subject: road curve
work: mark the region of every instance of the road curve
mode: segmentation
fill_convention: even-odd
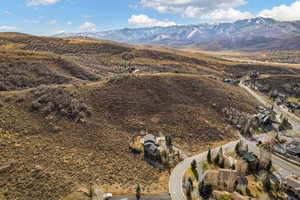
[[[185,159],[176,166],[173,170],[170,177],[169,182],[169,192],[172,200],[187,200],[183,189],[183,181],[184,175],[188,168],[189,168],[192,161],[195,160],[199,162],[205,160],[208,152],[204,152],[192,157],[190,157]],[[299,167],[288,162],[278,157],[273,155],[272,158],[272,162],[277,166],[285,170],[290,174],[294,174],[300,176],[300,171]],[[299,118],[289,113],[285,112],[277,106],[273,104],[275,112],[279,114],[283,114],[290,121],[293,126],[293,132],[300,131],[300,126],[298,125],[300,121]],[[258,95],[252,90],[246,86],[242,82],[238,85],[244,89],[255,98],[262,104],[266,106],[272,106],[267,101]],[[222,146],[225,151],[234,151],[235,146],[238,141],[233,141]],[[250,141],[245,140],[245,138],[241,138],[246,141],[249,146],[249,149],[254,152],[258,152],[258,149],[255,143]],[[213,153],[218,151],[219,147],[212,150]]]
[[[205,160],[207,157],[207,152],[203,152],[195,156],[187,158],[178,164],[173,170],[170,177],[169,182],[169,189],[170,195],[172,200],[182,200],[186,199],[186,197],[183,188],[183,181],[184,175],[187,170],[190,166],[192,161],[195,160],[198,162]],[[223,150],[226,151],[233,151],[238,141],[233,141],[222,146]],[[212,153],[215,153],[219,151],[219,147],[212,150]]]

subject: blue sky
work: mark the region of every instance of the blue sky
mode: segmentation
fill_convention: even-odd
[[[163,26],[167,26],[179,24],[196,24],[206,22],[210,23],[221,22],[227,22],[259,16],[268,17],[283,21],[296,20],[300,20],[300,1],[290,0],[189,0],[2,0],[0,7],[0,31],[14,31],[40,35],[52,35],[61,32],[70,32],[99,31],[129,27]]]

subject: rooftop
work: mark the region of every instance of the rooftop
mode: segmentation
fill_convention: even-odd
[[[241,157],[248,162],[253,162],[257,160],[257,157],[253,154],[255,153],[249,152],[243,152],[242,154],[241,152]]]
[[[288,186],[294,188],[296,190],[300,191],[300,181],[299,177],[289,176],[291,177],[285,178],[287,179],[283,182]]]
[[[151,142],[155,144],[156,142],[156,137],[154,135],[150,134],[149,134],[145,136],[144,137],[144,144],[148,142]]]

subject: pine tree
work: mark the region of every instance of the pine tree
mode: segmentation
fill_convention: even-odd
[[[196,170],[197,166],[196,160],[193,160],[191,164],[191,168],[192,170]]]
[[[236,168],[235,164],[234,163],[231,167],[232,170],[235,170]]]
[[[193,180],[190,178],[188,179],[189,185],[190,186],[192,191],[193,191]]]
[[[191,169],[196,179],[198,180],[199,176],[197,169],[197,165],[196,160],[193,160],[191,164]]]
[[[220,163],[220,168],[223,168],[224,170],[225,166],[225,159],[223,157]]]
[[[223,149],[224,148],[220,147],[219,152],[220,155],[223,155]]]
[[[219,163],[220,159],[220,155],[218,153],[214,160],[214,162],[217,166]]]
[[[209,199],[209,198],[211,195],[213,191],[213,189],[212,185],[208,184],[206,184],[203,182],[201,182],[199,186],[199,191],[201,195],[204,199]]]
[[[272,190],[272,186],[269,175],[268,174],[263,182],[263,184],[265,188],[268,192]]]
[[[235,147],[235,152],[239,154],[240,144],[240,142],[238,142]]]
[[[211,149],[210,148],[207,155],[207,159],[208,163],[212,163],[211,153]]]
[[[136,199],[139,200],[140,200],[141,196],[141,188],[139,184],[138,183],[136,190]]]
[[[190,199],[191,199],[192,193],[192,189],[190,185],[187,187],[186,194],[187,198]]]
[[[166,145],[169,147],[173,146],[172,145],[172,140],[171,136],[165,136],[166,141]]]
[[[266,167],[266,170],[269,171],[271,171],[272,167],[272,162],[271,159]]]

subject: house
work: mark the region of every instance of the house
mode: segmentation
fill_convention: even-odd
[[[262,106],[258,106],[257,109],[259,113],[263,113],[268,109]]]
[[[156,140],[156,136],[152,135],[153,134],[148,134],[143,138],[144,148],[144,157],[149,160],[154,161],[159,161],[161,160],[160,153],[159,145],[157,145]]]
[[[289,176],[289,172],[286,171],[281,169],[282,170],[277,170],[271,174],[271,181],[276,184],[277,183],[281,184],[284,180],[286,178]]]
[[[284,143],[282,144],[275,144],[273,147],[273,148],[275,152],[283,155],[286,154],[287,150],[286,149],[286,144]]]
[[[255,71],[252,71],[251,73],[250,71],[248,75],[250,79],[255,79],[259,78],[259,74],[260,76],[259,72]]]
[[[286,191],[291,192],[298,198],[300,198],[300,178],[295,176],[290,176],[288,177],[284,180],[282,186],[283,184],[283,187]]]
[[[145,158],[150,159],[154,161],[160,161],[161,157],[160,156],[160,151],[157,145],[156,145],[152,143],[146,143],[144,146],[144,154]]]
[[[288,144],[286,150],[287,148],[287,153],[289,153],[291,155],[295,156],[300,157],[300,142],[292,142]]]
[[[238,176],[238,174],[236,170],[224,169],[220,169],[218,170],[210,170],[205,173],[204,178],[204,183],[207,184],[211,184],[215,190],[222,190],[230,192],[233,192],[235,189],[236,183]]]
[[[257,168],[257,164],[258,166],[259,161],[257,157],[254,153],[250,152],[241,152],[240,154],[241,158],[247,162],[248,163],[248,167],[250,171],[255,171]]]
[[[289,102],[288,101],[287,106],[290,112],[297,112],[295,111],[300,110],[300,107],[297,103]]]
[[[288,98],[287,97],[286,95],[282,93],[278,93],[277,98],[282,99],[280,100],[284,101]]]
[[[157,144],[156,143],[156,136],[155,136],[151,134],[147,134],[146,137],[145,135],[143,139],[144,143],[144,144],[149,143]]]
[[[259,113],[261,114],[257,114],[255,117],[258,121],[258,123],[264,126],[272,126],[272,122],[273,123],[271,115],[267,114],[265,114]]]
[[[255,154],[251,152],[241,152],[241,157],[246,161],[249,163],[252,163],[257,161],[257,158]]]

